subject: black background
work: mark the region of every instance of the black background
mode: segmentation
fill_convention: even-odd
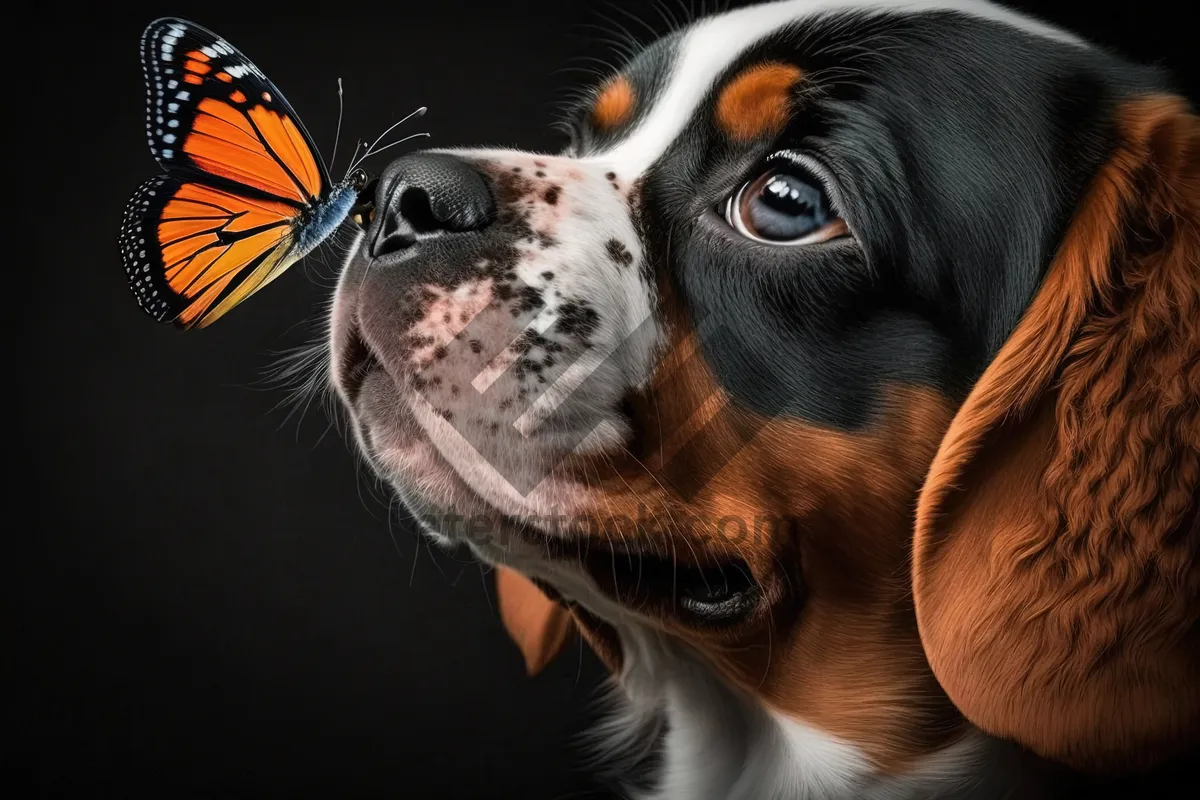
[[[18,318],[11,372],[20,404],[11,472],[9,586],[16,589],[8,662],[16,712],[4,760],[14,778],[49,795],[127,795],[147,787],[166,797],[603,797],[587,777],[575,739],[587,726],[602,669],[577,643],[541,676],[529,680],[495,613],[491,576],[464,556],[442,555],[421,542],[318,407],[300,419],[277,407],[287,394],[260,384],[274,354],[315,337],[335,268],[311,259],[209,330],[184,334],[144,318],[126,288],[115,239],[128,192],[157,169],[146,148],[138,37],[148,20],[167,13],[194,19],[231,40],[276,80],[322,146],[331,146],[337,113],[336,76],[345,79],[346,106],[340,174],[354,137],[369,138],[420,104],[431,107],[426,119],[403,129],[430,131],[432,146],[485,144],[547,150],[561,144],[550,128],[558,106],[612,50],[588,24],[614,29],[605,16],[647,35],[611,6],[633,9],[660,32],[667,26],[649,2],[333,2],[314,7],[226,1],[160,3],[137,10],[35,8],[36,21],[10,24],[6,89],[19,221],[7,233],[17,249],[7,274]],[[1194,98],[1198,75],[1171,0],[1147,1],[1098,10],[1101,4],[1050,2],[1020,4],[1141,60],[1165,63]]]

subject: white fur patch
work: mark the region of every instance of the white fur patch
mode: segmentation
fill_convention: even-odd
[[[626,712],[632,723],[644,724],[648,707],[656,706],[665,714],[664,765],[658,784],[649,792],[632,794],[639,800],[765,800],[1000,800],[1005,797],[1032,800],[1041,797],[1033,776],[1026,774],[1018,751],[975,731],[923,760],[908,772],[892,775],[879,773],[860,749],[803,722],[763,707],[759,702],[728,687],[710,669],[659,634],[636,625],[618,625],[627,664],[620,683],[631,693]]]

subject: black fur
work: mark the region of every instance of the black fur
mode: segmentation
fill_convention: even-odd
[[[787,415],[849,430],[871,422],[886,384],[930,386],[961,399],[1012,331],[1040,284],[1077,201],[1113,146],[1113,118],[1124,98],[1164,89],[1162,76],[1095,49],[1053,42],[1002,25],[948,11],[912,16],[829,15],[781,30],[736,59],[673,145],[646,174],[640,206],[648,251],[662,281],[671,282],[685,300],[716,378],[738,403],[763,415]],[[782,148],[804,152],[823,164],[834,180],[840,210],[857,236],[806,247],[775,247],[752,243],[733,232],[713,209],[761,170],[763,159]],[[712,112],[723,81],[763,60],[784,60],[804,70],[793,120],[775,140],[735,146],[720,134]],[[652,50],[630,66],[638,81],[671,63]]]

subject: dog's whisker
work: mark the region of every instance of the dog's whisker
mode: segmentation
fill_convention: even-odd
[[[618,66],[610,61],[597,56],[583,55],[576,55],[565,63],[586,63],[599,65],[602,69],[601,74],[605,75],[614,73],[618,71]]]
[[[280,426],[286,424],[297,413],[301,423],[313,401],[329,389],[329,367],[325,342],[320,339],[277,354],[277,362],[265,372],[259,383],[265,389],[285,389],[285,397],[274,406],[273,412],[285,406],[292,406]]]
[[[651,41],[658,38],[662,34],[642,18],[620,5],[610,0],[606,0],[604,5],[613,11],[624,15],[629,19],[646,29],[649,34]]]
[[[579,23],[578,27],[582,29],[597,31],[601,36],[592,35],[588,36],[591,41],[606,45],[618,51],[622,59],[628,60],[640,50],[642,44],[626,30],[614,30],[595,23]],[[618,25],[614,21],[610,24]]]
[[[669,8],[664,0],[654,0],[652,6],[664,21],[670,31],[674,32],[680,30],[683,26],[678,18],[675,16],[674,11]]]

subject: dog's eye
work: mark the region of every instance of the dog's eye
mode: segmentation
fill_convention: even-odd
[[[746,184],[725,202],[723,211],[727,223],[744,236],[755,241],[781,245],[803,245],[819,243],[849,234],[847,226],[837,213],[822,182],[809,170],[802,165],[786,159],[773,159],[759,176]]]

